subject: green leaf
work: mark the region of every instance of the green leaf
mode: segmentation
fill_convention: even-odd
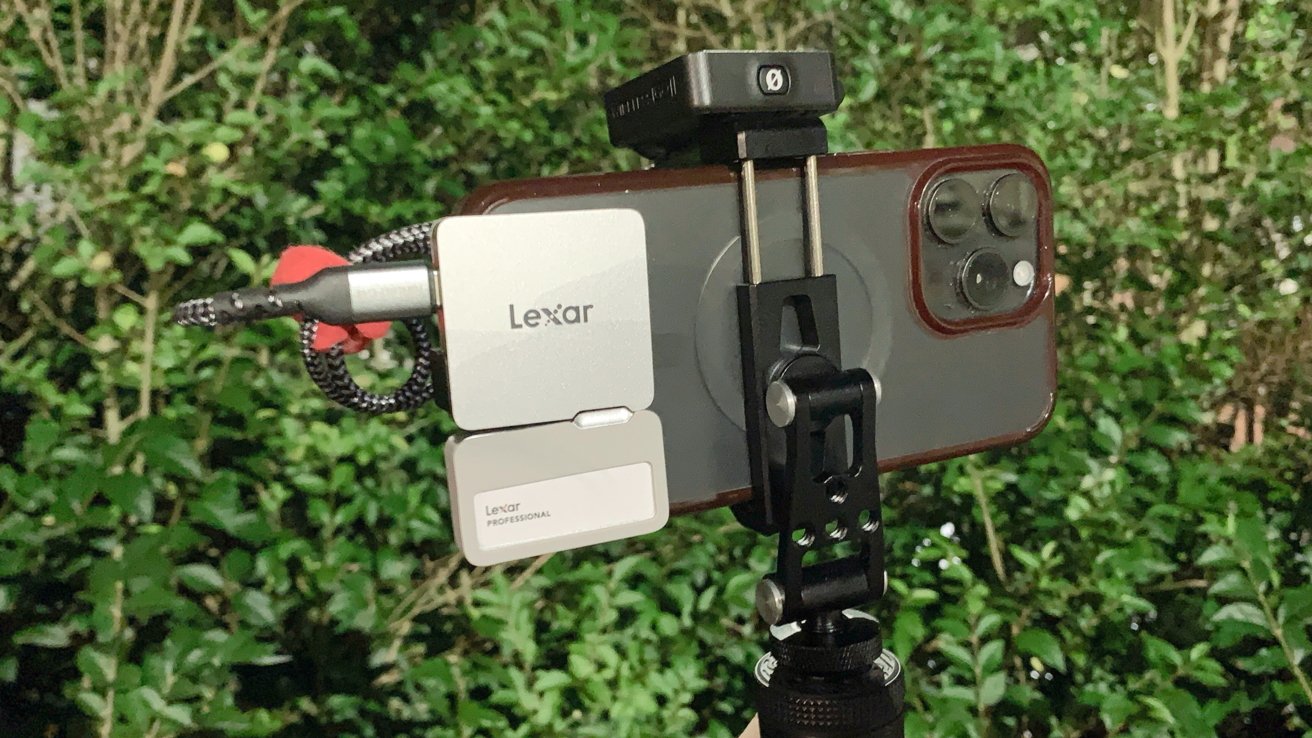
[[[193,258],[190,252],[182,245],[170,245],[163,249],[162,254],[167,261],[184,266],[193,263]]]
[[[899,611],[894,623],[893,632],[893,641],[895,652],[904,659],[909,658],[914,648],[924,640],[926,633],[926,629],[918,611],[904,608]]]
[[[88,645],[79,650],[76,658],[76,662],[81,672],[89,677],[95,686],[106,686],[110,684],[117,672],[117,663],[115,657]]]
[[[101,485],[107,499],[124,513],[135,517],[140,521],[150,521],[153,517],[155,508],[153,488],[147,479],[130,473],[123,473],[102,479]]]
[[[181,566],[176,570],[179,580],[186,586],[195,591],[205,593],[213,592],[222,589],[224,582],[222,575],[211,565],[199,563],[194,563]]]
[[[107,709],[107,704],[103,696],[94,692],[84,691],[78,693],[75,699],[76,704],[81,708],[83,712],[92,717],[97,718],[103,717]]]
[[[158,711],[162,710],[167,706],[167,702],[159,692],[151,687],[147,686],[136,690],[139,697],[153,710]]]
[[[208,224],[196,221],[189,224],[179,233],[175,240],[176,245],[188,246],[208,244],[221,242],[225,239],[221,233]]]
[[[174,474],[198,479],[203,475],[203,470],[190,444],[183,438],[171,435],[152,435],[143,440],[142,447],[148,464],[153,467]]]
[[[235,127],[253,127],[259,124],[259,118],[257,114],[243,109],[238,109],[228,113],[225,119],[228,124]]]
[[[567,660],[570,674],[575,678],[580,679],[589,679],[596,671],[593,661],[579,654],[570,653]]]
[[[257,272],[257,266],[254,260],[250,255],[238,248],[233,247],[228,249],[226,253],[233,264],[240,272],[251,277]]]
[[[927,604],[937,601],[939,597],[938,593],[933,590],[925,588],[917,588],[911,590],[904,599],[904,604],[911,607],[922,607]]]
[[[211,132],[211,136],[213,140],[228,144],[234,143],[242,138],[243,132],[239,129],[232,126],[222,125],[215,127]]]
[[[1098,708],[1104,725],[1109,731],[1114,730],[1126,722],[1134,712],[1136,704],[1124,694],[1119,692],[1113,692],[1098,701]]]
[[[112,313],[111,318],[117,328],[122,332],[127,332],[133,328],[137,323],[140,317],[139,312],[133,304],[129,303],[125,303],[118,306]]]
[[[1112,418],[1106,415],[1099,415],[1095,422],[1098,433],[1105,437],[1106,441],[1102,446],[1109,451],[1114,451],[1120,448],[1123,438],[1123,433],[1119,424]]]
[[[1237,519],[1235,537],[1239,551],[1246,553],[1253,561],[1264,561],[1269,558],[1268,533],[1268,524],[1260,518],[1246,517]]]
[[[984,644],[980,649],[978,659],[981,671],[990,672],[996,670],[1000,665],[1002,660],[1005,643],[1001,640],[993,640]]]
[[[1288,622],[1307,623],[1312,622],[1312,584],[1290,589],[1285,592],[1282,599],[1282,621]],[[2,591],[0,593],[0,612],[4,612]]]
[[[967,649],[960,644],[946,640],[943,640],[938,643],[938,650],[962,668],[971,668],[975,661],[974,655]]]
[[[1201,566],[1213,566],[1226,563],[1232,563],[1234,559],[1233,553],[1228,545],[1220,544],[1214,544],[1206,549],[1197,559],[1196,563]]]
[[[57,424],[46,420],[35,419],[27,425],[24,452],[34,458],[44,455],[58,442],[60,435],[60,429]]]
[[[65,256],[57,261],[50,269],[50,275],[56,278],[62,279],[66,279],[80,272],[82,268],[82,264],[77,258],[70,256]]]
[[[298,65],[298,72],[308,77],[320,75],[330,80],[336,80],[339,76],[338,70],[329,63],[320,57],[307,54],[302,57]]]
[[[1034,628],[1027,628],[1016,637],[1016,646],[1019,651],[1036,657],[1048,667],[1064,672],[1067,668],[1065,657],[1060,644],[1056,638],[1049,632]]]
[[[269,595],[260,590],[246,589],[237,596],[237,607],[247,621],[256,626],[268,626],[274,624],[277,620]]]
[[[1159,424],[1153,424],[1144,429],[1143,437],[1151,443],[1168,448],[1175,448],[1180,447],[1187,443],[1192,437],[1191,433],[1186,429]]]
[[[1183,663],[1183,656],[1173,645],[1162,639],[1155,637],[1150,634],[1144,633],[1140,638],[1149,662],[1160,669],[1169,671],[1168,667],[1180,667]]]
[[[970,705],[974,705],[976,701],[976,693],[967,687],[958,685],[948,685],[941,689],[942,695],[947,698]]]
[[[20,631],[13,636],[13,643],[20,645],[29,645],[48,648],[62,648],[70,645],[70,630],[68,625],[61,623],[59,624],[45,624],[31,627]]]
[[[566,673],[559,670],[546,670],[536,675],[533,683],[535,688],[540,692],[550,691],[559,689],[571,683],[573,679]]]
[[[176,723],[189,727],[194,725],[191,708],[183,704],[170,704],[158,709],[160,715]]]
[[[1177,689],[1168,689],[1163,692],[1162,701],[1170,710],[1172,716],[1178,725],[1182,728],[1181,733],[1192,737],[1204,738],[1213,737],[1217,734],[1205,717],[1201,707],[1195,698],[1187,692]]]
[[[1002,698],[1005,692],[1006,686],[1006,672],[997,672],[985,678],[980,688],[980,701],[986,706],[991,706],[997,704]]]
[[[1037,569],[1041,567],[1041,560],[1032,553],[1014,544],[1009,546],[1009,550],[1014,558],[1016,558],[1026,569]]]
[[[1212,620],[1216,622],[1233,621],[1246,623],[1258,626],[1265,630],[1269,627],[1263,612],[1256,605],[1246,602],[1236,602],[1223,606],[1212,616]]]
[[[1222,576],[1209,588],[1208,593],[1213,596],[1236,598],[1250,598],[1256,595],[1246,576],[1239,571],[1231,571]]]

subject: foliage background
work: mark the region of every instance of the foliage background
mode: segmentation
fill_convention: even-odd
[[[721,513],[677,521],[660,535],[522,564],[474,570],[453,556],[439,450],[445,422],[438,412],[368,419],[326,405],[298,366],[290,322],[215,336],[166,324],[167,306],[182,298],[263,277],[285,243],[322,242],[342,251],[371,234],[445,213],[471,186],[501,178],[634,167],[637,159],[609,150],[597,95],[610,84],[676,53],[704,47],[828,47],[841,59],[849,100],[829,124],[841,150],[1017,141],[1036,149],[1050,165],[1059,204],[1061,396],[1050,428],[1030,445],[902,474],[887,486],[895,595],[882,607],[895,651],[909,663],[910,736],[1312,736],[1312,508],[1310,271],[1312,267],[1312,6],[1305,0],[1096,1],[690,0],[662,3],[526,0],[432,3],[218,0],[0,0],[0,699],[3,732],[19,736],[735,736],[748,717],[747,673],[762,638],[749,595],[772,550]],[[394,381],[405,347],[367,359],[381,382]]]

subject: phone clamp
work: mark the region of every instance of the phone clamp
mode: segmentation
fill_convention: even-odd
[[[771,627],[770,649],[756,665],[757,706],[764,738],[902,738],[904,689],[901,663],[883,647],[878,622],[853,609],[879,601],[887,587],[875,436],[877,385],[866,369],[841,369],[837,280],[824,272],[819,195],[819,156],[829,152],[822,116],[836,109],[844,96],[828,52],[704,51],[677,58],[609,91],[604,98],[612,144],[633,149],[661,165],[720,164],[738,167],[744,281],[737,289],[745,415],[753,496],[732,509],[741,523],[763,534],[779,536],[776,570],[759,581],[756,599],[758,612]],[[756,164],[793,169],[800,162],[802,171],[805,276],[763,282],[756,188]],[[835,555],[840,546],[854,547],[856,552]]]
[[[757,611],[771,627],[770,648],[756,665],[757,703],[763,738],[903,738],[904,687],[901,663],[883,645],[877,620],[854,609],[880,600],[887,587],[875,436],[878,389],[865,368],[840,370],[837,295],[834,275],[823,275],[811,255],[820,251],[808,239],[807,277],[739,285],[738,296],[745,405],[754,496],[733,509],[740,522],[758,531],[777,535],[776,570],[757,583]],[[780,345],[786,322],[796,321],[798,344]],[[815,190],[808,186],[808,210],[819,210]],[[855,552],[835,556],[840,546],[855,546]],[[808,564],[808,557],[830,557]]]

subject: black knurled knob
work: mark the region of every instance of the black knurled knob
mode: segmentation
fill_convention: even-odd
[[[840,616],[822,623],[776,629],[771,641],[771,652],[762,657],[756,671],[758,684],[757,703],[763,738],[903,738],[905,685],[901,665],[890,651],[883,650],[877,624],[872,618]]]
[[[902,737],[904,686],[900,672],[892,685],[884,683],[884,672],[877,669],[860,676],[837,679],[816,679],[784,668],[775,672],[769,687],[762,688],[757,705],[764,738],[867,738]]]

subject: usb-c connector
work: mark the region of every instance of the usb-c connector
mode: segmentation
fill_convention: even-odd
[[[300,282],[275,286],[220,292],[212,297],[183,303],[174,310],[174,319],[178,324],[213,326],[294,315],[336,325],[405,319],[431,315],[437,309],[436,274],[427,263],[419,261],[383,263],[367,263],[327,268]]]

